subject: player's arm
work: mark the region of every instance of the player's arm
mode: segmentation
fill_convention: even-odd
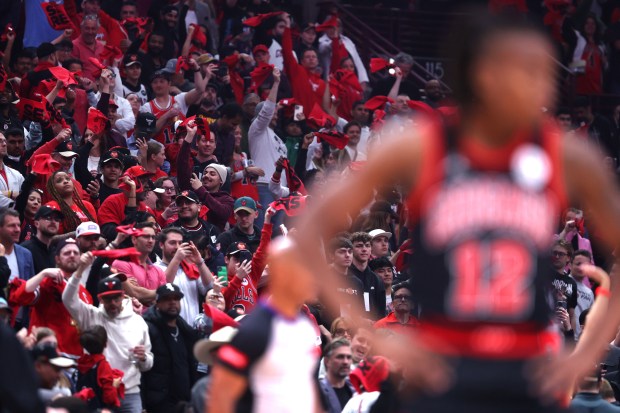
[[[604,169],[602,158],[591,146],[584,142],[567,136],[564,140],[563,154],[564,173],[568,191],[571,198],[578,200],[590,213],[592,221],[605,242],[614,249],[620,246],[620,222],[617,218],[620,214],[620,194],[610,172]],[[602,357],[609,343],[613,338],[620,323],[620,282],[615,280],[611,282],[611,295],[605,317],[596,318],[588,317],[588,332],[580,338],[579,345],[575,351],[578,358],[594,363]],[[612,277],[618,276],[612,273]]]
[[[213,368],[211,375],[211,384],[208,397],[206,399],[206,411],[225,413],[235,413],[237,401],[241,398],[247,387],[247,378],[217,363]],[[213,389],[218,389],[221,391],[213,391]]]

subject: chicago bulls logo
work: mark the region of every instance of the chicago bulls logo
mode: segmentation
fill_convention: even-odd
[[[239,243],[238,244],[238,249],[243,250],[243,249],[247,249],[246,244],[241,242]]]
[[[114,287],[115,283],[114,281],[107,281],[109,282],[105,282],[105,284],[108,289],[112,289]]]
[[[119,156],[117,151],[112,151],[110,154],[111,157],[113,158],[117,158]]]

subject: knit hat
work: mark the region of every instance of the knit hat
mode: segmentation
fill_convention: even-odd
[[[210,168],[213,168],[218,174],[221,179],[222,183],[222,185],[226,182],[227,176],[228,174],[227,169],[224,165],[218,164],[210,164],[204,169],[206,170]]]

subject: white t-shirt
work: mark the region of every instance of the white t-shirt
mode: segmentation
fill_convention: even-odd
[[[189,279],[180,266],[179,266],[173,283],[183,292],[184,296],[180,303],[181,305],[181,309],[180,314],[182,318],[190,324],[194,321],[195,317],[200,313],[199,295],[206,295],[209,286],[205,286],[200,278],[193,280]],[[161,268],[165,273],[167,266],[167,264],[160,260],[154,264]]]
[[[576,323],[574,335],[576,341],[578,339],[581,333],[581,328],[578,321],[581,313],[592,306],[594,301],[594,296],[593,291],[582,282],[575,279],[577,286],[577,306],[575,309],[575,315]]]
[[[13,247],[13,251],[9,254],[5,254],[8,264],[11,270],[11,277],[10,275],[9,281],[10,281],[19,276],[19,271],[15,250]]]

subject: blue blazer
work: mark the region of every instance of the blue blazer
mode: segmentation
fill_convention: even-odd
[[[14,247],[17,260],[18,267],[19,273],[18,275],[20,279],[27,280],[31,278],[35,275],[34,270],[33,258],[31,252],[27,249],[15,243]]]

